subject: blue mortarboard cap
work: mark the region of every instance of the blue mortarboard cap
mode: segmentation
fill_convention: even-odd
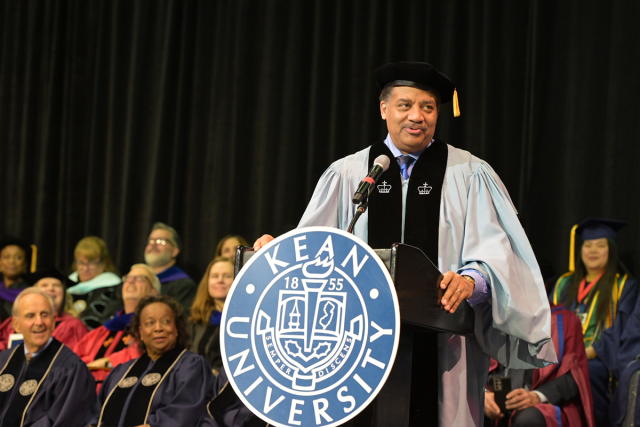
[[[579,223],[575,233],[581,235],[583,240],[591,240],[603,238],[616,239],[617,231],[628,225],[627,221],[616,220],[600,218],[588,218]]]

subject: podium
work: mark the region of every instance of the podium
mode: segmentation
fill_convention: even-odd
[[[474,311],[467,301],[463,301],[453,314],[443,310],[439,303],[444,293],[439,286],[443,276],[436,266],[419,248],[395,242],[390,249],[379,249],[375,251],[389,271],[395,287],[398,299],[402,324],[399,345],[393,368],[384,386],[373,403],[353,419],[347,422],[344,426],[365,427],[407,427],[415,425],[437,425],[437,390],[438,386],[437,365],[437,332],[443,332],[466,336],[474,335]],[[250,248],[241,246],[236,250],[235,273],[236,277],[244,265],[256,253]],[[414,381],[417,377],[426,383],[424,387]]]

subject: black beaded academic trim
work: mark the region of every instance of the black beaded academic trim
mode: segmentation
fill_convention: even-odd
[[[443,141],[435,140],[421,155],[414,166],[408,184],[404,237],[404,243],[420,248],[437,266],[438,256],[439,217],[442,189],[448,156],[448,147]],[[390,248],[393,243],[400,242],[402,238],[402,180],[399,166],[392,153],[382,140],[369,147],[369,169],[371,168],[376,157],[382,154],[388,155],[391,161],[388,170],[381,175],[369,199],[368,244],[374,248]]]
[[[131,391],[135,388],[124,419],[124,426],[136,426],[145,424],[156,390],[181,356],[185,353],[186,349],[176,347],[159,358],[148,373],[142,377],[151,360],[146,353],[140,357],[132,364],[109,394],[103,406],[98,426],[104,427],[117,426],[119,422],[126,401]],[[147,410],[143,411],[146,406]]]
[[[8,411],[0,424],[10,426],[22,426],[27,411],[41,385],[46,378],[53,364],[64,345],[55,339],[53,339],[49,346],[45,349],[28,364],[24,376],[20,378],[21,371],[26,362],[24,351],[24,343],[20,344],[12,354],[11,358],[2,371],[2,375],[12,375],[15,383],[11,389],[0,393],[2,395],[0,405],[3,411],[5,406],[10,407],[11,411]]]
[[[404,239],[404,243],[421,249],[436,266],[438,264],[439,219],[442,190],[448,157],[448,147],[443,141],[435,140],[420,156],[413,167],[407,188]],[[369,153],[369,170],[377,156],[384,154],[390,157],[390,167],[380,178],[375,189],[369,198],[368,243],[372,248],[390,248],[393,243],[402,241],[402,179],[399,165],[388,147],[381,141],[371,146]],[[438,346],[437,333],[421,330],[412,331],[406,330],[404,339],[412,340],[412,366],[394,366],[394,369],[411,369],[411,395],[409,419],[411,425],[426,425],[425,418],[432,417],[438,418],[438,352],[430,350]],[[387,393],[395,394],[393,390],[386,390]]]

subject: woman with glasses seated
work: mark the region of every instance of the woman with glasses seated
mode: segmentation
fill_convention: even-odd
[[[79,318],[86,324],[89,330],[100,326],[113,315],[122,305],[121,280],[109,254],[106,244],[101,238],[94,236],[88,236],[79,241],[74,252],[74,262],[72,266],[73,272],[68,278],[77,284],[66,290],[75,299],[74,307],[80,314]]]
[[[100,392],[90,425],[107,426],[161,426],[165,427],[198,426],[205,414],[207,404],[213,395],[214,377],[206,360],[201,356],[189,351],[190,339],[182,306],[173,298],[167,295],[145,297],[136,309],[132,326],[132,330],[144,354],[138,358],[114,368],[106,379]]]
[[[113,367],[138,357],[141,353],[129,328],[133,318],[136,308],[141,300],[146,296],[159,294],[160,288],[160,282],[150,267],[144,264],[137,264],[132,266],[130,272],[122,278],[123,285],[122,292],[124,307],[117,311],[114,317],[101,326],[91,331],[75,346],[74,351],[87,365],[92,372],[97,384],[97,390],[99,391],[103,381]]]
[[[191,309],[191,315],[189,319],[189,328],[193,341],[191,347],[192,351],[205,357],[209,363],[216,376],[222,367],[222,362],[220,350],[220,334],[219,327],[225,300],[234,279],[234,263],[227,257],[216,257],[209,265],[199,285],[195,299]]]

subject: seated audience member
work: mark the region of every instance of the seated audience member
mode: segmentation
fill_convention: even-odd
[[[611,426],[620,427],[631,427],[640,425],[640,396],[638,393],[640,373],[640,355],[636,359],[632,361],[627,368],[620,373],[619,379],[612,401],[610,409],[610,418]]]
[[[551,328],[552,338],[559,363],[535,370],[510,369],[506,370],[491,358],[490,375],[507,376],[511,379],[512,391],[506,395],[506,409],[511,412],[506,416],[502,414],[496,402],[494,392],[485,390],[485,416],[495,421],[484,423],[488,426],[496,425],[500,427],[506,426],[517,427],[529,426],[566,427],[594,427],[593,404],[589,381],[588,363],[583,343],[582,327],[579,320],[573,313],[561,306],[551,305]]]
[[[593,397],[595,422],[598,427],[609,426],[610,385],[635,355],[621,349],[627,324],[637,299],[638,293],[637,281],[630,277],[623,265],[618,262],[618,252],[615,240],[617,231],[626,225],[626,222],[605,219],[589,218],[572,229],[572,251],[570,259],[570,272],[562,276],[556,284],[552,298],[554,304],[563,303],[565,307],[575,312],[581,320],[589,368],[589,373]],[[574,234],[582,237],[580,256],[574,257]]]
[[[231,259],[235,263],[236,252],[237,246],[250,246],[248,242],[241,236],[237,235],[228,235],[221,239],[218,244],[215,253],[215,257],[225,257]]]
[[[215,382],[214,387],[214,398],[207,406],[207,412],[200,427],[268,427],[269,424],[260,419],[249,410],[237,396],[229,382],[223,366]]]
[[[56,318],[54,300],[38,288],[32,287],[25,290],[18,295],[14,303],[13,312],[14,330],[24,335],[24,342],[13,349],[5,350],[0,355],[0,426],[42,426],[61,427],[86,426],[95,399],[95,383],[86,366],[71,350],[52,336]]]
[[[31,261],[32,248],[26,239],[19,237],[5,236],[0,241],[0,319],[4,320],[10,317],[13,303],[19,293],[28,286],[23,280],[24,274],[28,272]]]
[[[116,367],[106,379],[100,392],[91,424],[103,426],[139,426],[144,425],[170,427],[187,426],[198,426],[206,411],[206,406],[213,396],[214,377],[206,360],[202,357],[187,350],[190,344],[190,339],[182,306],[169,295],[145,296],[136,309],[132,328],[144,354],[138,358]]]
[[[223,257],[216,257],[209,265],[199,285],[195,300],[191,308],[191,316],[188,324],[192,338],[191,351],[205,357],[216,375],[222,366],[222,362],[220,350],[220,334],[219,327],[225,300],[234,279],[234,264],[230,259]]]
[[[160,280],[161,286],[161,294],[166,294],[175,298],[183,307],[187,316],[198,287],[188,274],[176,265],[178,255],[182,247],[179,236],[175,229],[159,221],[153,225],[151,233],[147,242],[144,255],[145,261],[153,270]]]
[[[158,294],[160,290],[160,282],[149,266],[145,264],[137,264],[132,266],[130,271],[123,279],[123,293],[124,308],[120,309],[113,318],[109,320],[103,325],[93,330],[88,334],[75,346],[74,350],[90,369],[96,381],[98,392],[111,367],[112,368],[142,355],[128,330],[133,318],[135,310],[139,303],[145,296]]]
[[[55,305],[55,311],[57,316],[54,329],[52,336],[67,346],[68,348],[73,349],[78,341],[84,337],[87,333],[87,328],[80,320],[65,311],[65,285],[68,280],[56,267],[51,267],[25,276],[25,281],[30,285],[40,289],[53,298]],[[12,322],[12,316],[0,324],[0,352],[7,348],[10,335],[15,333]]]
[[[73,273],[68,277],[73,281],[78,283],[66,291],[73,296],[74,301],[83,300],[86,307],[81,310],[80,318],[90,330],[100,326],[114,314],[116,310],[122,306],[121,285],[121,280],[110,256],[105,242],[98,237],[88,236],[79,241],[74,252]]]

